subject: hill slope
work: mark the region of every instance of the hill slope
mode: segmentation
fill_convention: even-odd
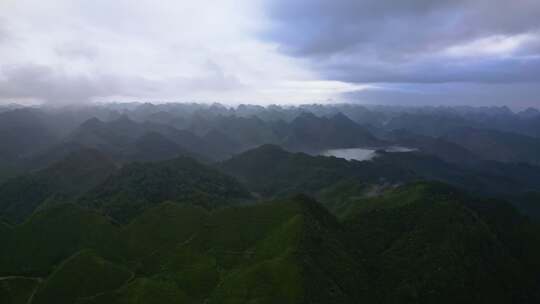
[[[424,301],[430,303],[435,301],[445,303],[469,303],[475,301],[495,303],[526,302],[536,301],[540,295],[534,290],[540,281],[537,273],[539,265],[535,256],[539,250],[538,227],[525,221],[505,203],[478,201],[442,184],[418,183],[396,189],[381,197],[359,201],[344,221],[353,240],[366,255],[367,262],[370,266],[370,275],[374,281],[378,300],[383,303]],[[515,223],[514,231],[510,232],[506,228],[500,229],[500,224],[507,223],[510,217]],[[530,253],[525,254],[508,240],[522,244],[528,244]],[[496,217],[503,214],[506,219]],[[535,236],[531,238],[531,230]]]
[[[120,221],[127,221],[148,207],[166,201],[187,202],[209,208],[223,206],[247,199],[251,196],[243,187],[232,178],[197,162],[193,159],[186,157],[181,157],[167,161],[148,163],[134,163],[126,165],[104,182],[81,198],[79,203],[92,208],[96,208]]]
[[[464,147],[485,159],[507,162],[526,162],[538,165],[540,164],[540,139],[523,135],[493,130],[486,130],[470,128],[458,128],[447,133],[443,138],[448,141],[453,142]]]
[[[264,145],[235,156],[228,160],[218,164],[218,168],[242,181],[253,191],[263,196],[271,197],[301,192],[315,196],[324,203],[334,204],[336,198],[342,197],[346,199],[368,194],[376,189],[413,181],[432,180],[444,182],[465,190],[473,191],[482,195],[502,197],[516,203],[518,207],[521,202],[520,195],[540,190],[540,167],[527,164],[506,163],[491,161],[475,161],[469,164],[459,164],[446,162],[435,156],[417,152],[392,153],[392,152],[377,151],[377,156],[370,161],[347,161],[343,159],[332,157],[313,156],[302,153],[292,153],[273,145]],[[522,207],[523,212],[534,209],[530,202]]]
[[[278,146],[272,145],[264,145],[255,149],[245,152],[219,164],[218,167],[225,172],[234,176],[247,185],[254,191],[265,196],[270,196],[303,192],[312,194],[343,179],[354,179],[360,182],[378,182],[383,177],[390,181],[403,181],[417,177],[413,172],[401,170],[398,166],[388,166],[374,162],[347,161],[343,159],[333,157],[313,156],[302,153],[292,153],[284,150]]]
[[[296,151],[317,151],[335,148],[350,148],[364,146],[377,146],[382,145],[382,142],[376,138],[368,131],[348,118],[348,117],[340,113],[335,115],[330,118],[322,117],[318,117],[310,113],[303,113],[296,118],[288,125],[286,135],[282,144],[289,149]]]
[[[64,159],[55,163],[49,167],[39,171],[11,179],[0,185],[0,216],[12,222],[20,222],[30,215],[37,208],[47,200],[61,201],[74,199],[100,183],[116,170],[115,164],[107,157],[95,150],[89,149],[81,149],[70,154]]]
[[[478,200],[440,183],[416,183],[397,188],[379,196],[355,201],[341,222],[311,198],[300,196],[249,206],[223,208],[210,211],[191,205],[165,203],[149,207],[127,225],[115,225],[102,215],[75,205],[63,205],[36,213],[24,224],[9,228],[2,242],[8,250],[0,253],[0,271],[6,275],[30,275],[43,277],[35,299],[41,303],[57,302],[98,303],[301,303],[374,303],[417,302],[468,303],[472,301],[494,303],[535,302],[539,300],[540,266],[537,257],[540,253],[540,231],[537,226],[524,219],[504,202]]]

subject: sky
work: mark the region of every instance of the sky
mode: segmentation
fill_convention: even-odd
[[[31,103],[72,104],[98,101],[205,102],[268,104],[334,103],[345,102],[404,105],[505,105],[516,108],[540,105],[540,0],[222,0],[218,1],[146,0],[0,0],[0,103]]]

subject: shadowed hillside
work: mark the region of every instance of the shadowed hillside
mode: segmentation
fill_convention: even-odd
[[[24,275],[44,280],[37,287],[34,301],[38,303],[112,303],[177,303],[250,303],[254,301],[265,303],[354,303],[363,302],[374,303],[415,302],[421,299],[446,303],[470,303],[471,297],[480,302],[504,303],[537,301],[540,296],[537,292],[539,266],[536,257],[540,249],[538,226],[527,221],[504,203],[477,200],[443,184],[417,183],[386,191],[382,196],[355,201],[341,222],[315,201],[303,195],[251,206],[231,207],[210,211],[195,206],[170,203],[159,204],[151,207],[125,225],[115,225],[98,213],[72,205],[59,206],[36,214],[25,223],[12,228],[11,235],[2,241],[10,250],[1,256],[1,268],[6,275]],[[509,220],[516,224],[510,230],[502,226]],[[25,263],[32,254],[32,264]],[[529,244],[524,252],[522,244]]]

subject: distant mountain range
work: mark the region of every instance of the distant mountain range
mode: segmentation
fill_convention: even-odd
[[[296,151],[318,151],[335,148],[367,147],[384,146],[384,142],[376,138],[367,130],[355,123],[342,113],[339,113],[329,118],[325,117],[318,117],[310,113],[302,113],[287,126],[287,131],[283,142],[283,146]]]

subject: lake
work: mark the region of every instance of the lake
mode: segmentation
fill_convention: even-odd
[[[360,161],[369,160],[376,156],[376,150],[383,150],[387,152],[409,152],[417,150],[409,148],[396,146],[390,146],[392,147],[376,148],[378,149],[370,148],[357,148],[335,149],[331,149],[323,151],[318,155],[328,156],[332,156],[349,160],[356,160]]]

